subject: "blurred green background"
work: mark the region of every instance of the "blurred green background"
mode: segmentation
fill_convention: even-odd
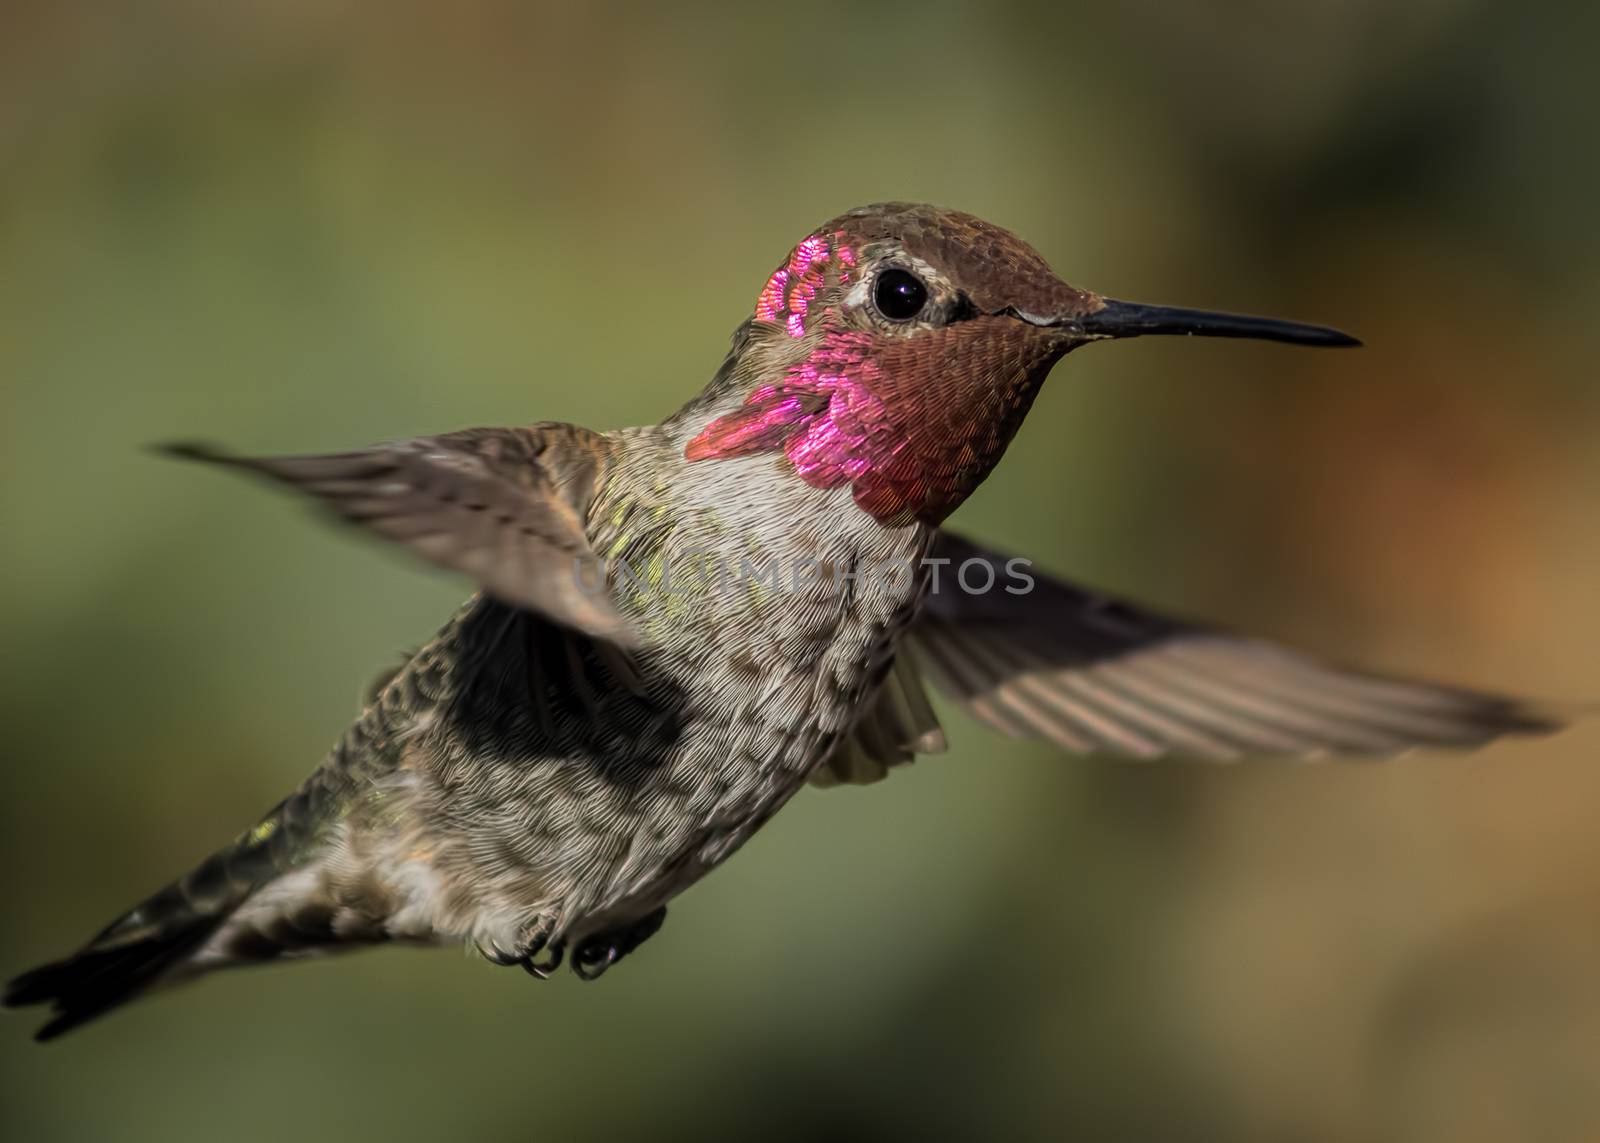
[[[957,517],[959,527],[1103,587],[1378,666],[1563,698],[1597,698],[1600,252],[1595,5],[1424,0],[772,5],[746,10],[498,3],[53,4],[12,0],[0,6],[0,530],[4,538],[0,867],[5,975],[57,954],[226,839],[300,780],[353,716],[369,675],[436,628],[465,587],[314,521],[301,503],[141,452],[150,441],[200,436],[251,451],[320,450],[473,425],[564,419],[601,427],[658,420],[704,383],[772,266],[815,224],[850,206],[897,196],[957,206],[1017,230],[1073,282],[1122,297],[1278,314],[1341,325],[1368,339],[1356,354],[1176,340],[1090,348],[1060,368],[998,473]],[[872,788],[804,792],[728,866],[678,900],[663,934],[602,984],[537,983],[451,953],[390,952],[212,978],[37,1050],[29,1012],[0,1025],[0,1129],[12,1140],[631,1139],[812,1135],[1214,1140],[1578,1140],[1600,1135],[1600,731],[1373,767],[1118,765],[1005,742],[945,707],[954,749]]]

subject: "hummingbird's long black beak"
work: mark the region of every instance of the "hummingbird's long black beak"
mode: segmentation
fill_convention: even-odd
[[[1332,328],[1283,320],[1103,299],[1104,307],[1087,315],[1063,319],[1056,324],[1082,331],[1087,338],[1126,338],[1151,335],[1181,335],[1256,339],[1323,347],[1361,346],[1359,339]]]

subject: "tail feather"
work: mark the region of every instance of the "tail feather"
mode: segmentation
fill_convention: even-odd
[[[7,1007],[50,1005],[55,1016],[36,1032],[36,1040],[47,1041],[131,1000],[153,986],[175,978],[215,931],[261,886],[300,861],[307,851],[308,829],[320,791],[313,785],[279,804],[257,826],[109,925],[76,954],[21,974],[6,985],[0,1003]]]
[[[223,918],[196,914],[183,924],[119,945],[100,949],[92,945],[76,955],[26,972],[7,984],[3,998],[5,1007],[51,1004],[54,1016],[35,1033],[35,1040],[46,1042],[134,998],[193,953]]]

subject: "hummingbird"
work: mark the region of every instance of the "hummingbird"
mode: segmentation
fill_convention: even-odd
[[[1088,342],[1157,335],[1251,338],[1326,348],[1360,343],[1326,326],[1114,300],[1067,284],[1019,237],[965,212],[890,202],[849,211],[808,234],[770,274],[707,387],[659,424],[600,433],[562,422],[456,431],[336,454],[245,457],[200,444],[166,446],[172,454],[242,470],[301,491],[342,519],[469,579],[476,590],[434,637],[370,688],[361,714],[303,784],[229,844],[106,926],[76,953],[18,976],[5,988],[4,1004],[53,1006],[37,1038],[50,1039],[134,998],[227,967],[313,957],[387,943],[466,944],[492,963],[548,978],[567,958],[579,978],[596,979],[661,928],[669,901],[730,856],[804,785],[865,784],[947,744],[928,687],[1003,735],[1048,741],[1066,752],[1127,757],[1390,756],[1418,746],[1463,747],[1560,728],[1562,715],[1520,699],[1352,670],[1277,645],[1155,612],[1031,569],[1027,560],[965,540],[942,525],[998,463],[1054,365]]]

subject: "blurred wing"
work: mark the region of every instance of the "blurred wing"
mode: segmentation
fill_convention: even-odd
[[[1391,755],[1419,746],[1473,747],[1506,735],[1551,733],[1563,724],[1552,714],[1511,698],[1349,671],[1276,646],[1159,616],[1032,571],[1033,588],[1025,594],[1008,594],[1007,555],[986,551],[957,536],[941,532],[932,555],[951,559],[909,638],[937,684],[985,723],[1013,737],[1046,739],[1069,751],[1135,757],[1183,756],[1222,759],[1265,754],[1312,757],[1330,754]],[[954,580],[954,570],[969,559],[989,563],[995,574],[993,591],[967,595]]]
[[[510,605],[538,612],[561,624],[616,642],[627,642],[626,626],[599,585],[598,565],[584,533],[582,517],[605,459],[605,438],[568,425],[546,425],[523,429],[480,429],[401,441],[349,453],[276,457],[240,457],[192,443],[163,447],[170,455],[222,464],[263,474],[317,497],[341,517],[415,552],[439,566],[468,575],[486,592]]]

